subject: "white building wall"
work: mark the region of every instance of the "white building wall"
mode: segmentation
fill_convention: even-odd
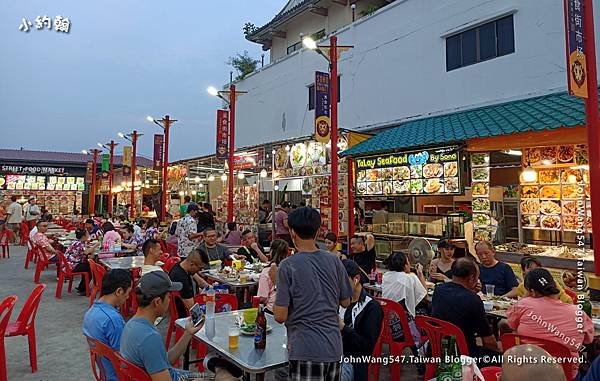
[[[363,18],[338,32],[338,44],[355,45],[353,49],[343,55],[338,69],[341,76],[340,128],[361,129],[384,125],[410,118],[545,93],[566,88],[563,1],[554,0],[398,0],[369,17]],[[313,132],[314,112],[308,110],[308,95],[307,86],[314,81],[314,70],[327,71],[327,62],[315,52],[303,50],[271,64],[238,83],[238,89],[248,91],[249,95],[239,98],[237,117],[236,145],[241,147],[271,141],[308,135]],[[514,12],[515,53],[451,71],[446,73],[445,44],[444,35],[496,17],[507,12]],[[600,21],[597,6],[595,20]]]

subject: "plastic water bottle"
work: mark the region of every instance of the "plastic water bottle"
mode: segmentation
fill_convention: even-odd
[[[204,327],[206,336],[211,340],[215,337],[216,333],[215,320],[214,316],[209,316],[207,312],[207,315]]]
[[[210,285],[208,290],[206,294],[206,309],[207,317],[210,318],[214,318],[215,308],[216,292],[212,285]]]

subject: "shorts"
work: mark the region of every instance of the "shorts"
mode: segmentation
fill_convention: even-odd
[[[310,381],[339,381],[341,376],[340,373],[340,362],[323,362],[307,361],[289,360],[289,379],[293,381],[297,380]]]
[[[11,230],[15,230],[19,228],[19,224],[17,223],[6,223],[6,228]]]

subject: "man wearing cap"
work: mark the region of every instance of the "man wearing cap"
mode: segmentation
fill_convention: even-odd
[[[36,201],[34,197],[31,197],[28,201],[28,205],[24,208],[25,219],[28,225],[29,229],[31,229],[36,226],[38,220],[41,214],[40,209],[38,205],[36,205]]]
[[[352,356],[358,358],[371,355],[379,336],[383,319],[383,310],[379,303],[370,297],[363,288],[361,282],[361,269],[354,261],[345,259],[342,262],[346,270],[352,290],[351,304],[346,308],[339,306],[339,325],[342,336],[343,348],[344,357]],[[342,362],[341,381],[368,381],[368,362]]]
[[[190,319],[187,320],[184,334],[168,352],[165,349],[164,342],[154,323],[157,318],[162,316],[169,310],[170,292],[181,290],[183,284],[171,281],[165,272],[153,271],[141,277],[135,290],[138,309],[135,315],[126,324],[121,337],[120,353],[125,359],[142,368],[148,373],[153,381],[177,381],[181,377],[195,378],[189,372],[173,368],[172,364],[180,358],[187,348],[194,334],[202,328],[203,322],[194,327]]]
[[[197,220],[200,209],[196,203],[189,203],[187,210],[187,215],[178,222],[175,234],[178,239],[178,255],[183,258],[187,257],[190,251],[196,248],[198,244],[196,241],[202,237],[202,233],[197,232]]]

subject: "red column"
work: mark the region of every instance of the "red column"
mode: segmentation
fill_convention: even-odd
[[[331,36],[330,41],[330,84],[331,94],[330,98],[331,106],[331,196],[331,231],[337,236],[339,231],[338,200],[338,119],[337,99],[338,95],[337,68],[337,36]]]
[[[166,220],[166,216],[168,183],[168,167],[169,133],[170,125],[171,121],[169,115],[166,115],[163,120],[164,124],[164,135],[165,133],[164,142],[163,170],[163,176],[162,199],[161,218],[162,222]]]
[[[594,26],[592,0],[584,0],[584,46],[586,57],[588,74],[587,79],[588,93],[588,97],[585,102],[586,118],[586,128],[588,139],[588,147],[589,157],[592,209],[592,229],[596,236],[600,238],[600,142],[598,102],[598,87],[596,61]],[[595,273],[600,276],[600,243],[597,238],[594,243]]]
[[[348,233],[348,244],[354,233],[355,229],[354,204],[354,160],[349,157],[345,160],[347,160],[347,164],[348,174],[347,173],[348,181],[348,187],[347,185],[348,193],[348,214],[349,218]]]
[[[114,160],[114,148],[116,144],[112,139],[109,146],[110,147],[110,151],[109,174],[109,184],[108,207],[108,213],[112,215],[113,209],[113,195],[112,191],[113,185],[113,174],[114,166],[113,168]]]
[[[90,193],[91,193],[91,200],[89,209],[89,213],[90,217],[94,215],[95,211],[96,184],[97,162],[98,153],[101,151],[97,149],[93,149],[92,151],[93,155],[92,174],[92,181]]]
[[[227,219],[228,222],[233,221],[233,200],[234,176],[234,162],[235,140],[235,123],[236,101],[236,87],[233,83],[230,87],[229,98],[230,107],[229,126],[229,140],[230,138],[229,146],[228,169],[228,196]]]
[[[133,220],[135,217],[135,194],[134,187],[135,189],[136,169],[136,150],[138,134],[137,131],[134,130],[132,134],[132,148],[131,171],[131,180],[132,184],[131,186],[130,209],[130,220]]]

